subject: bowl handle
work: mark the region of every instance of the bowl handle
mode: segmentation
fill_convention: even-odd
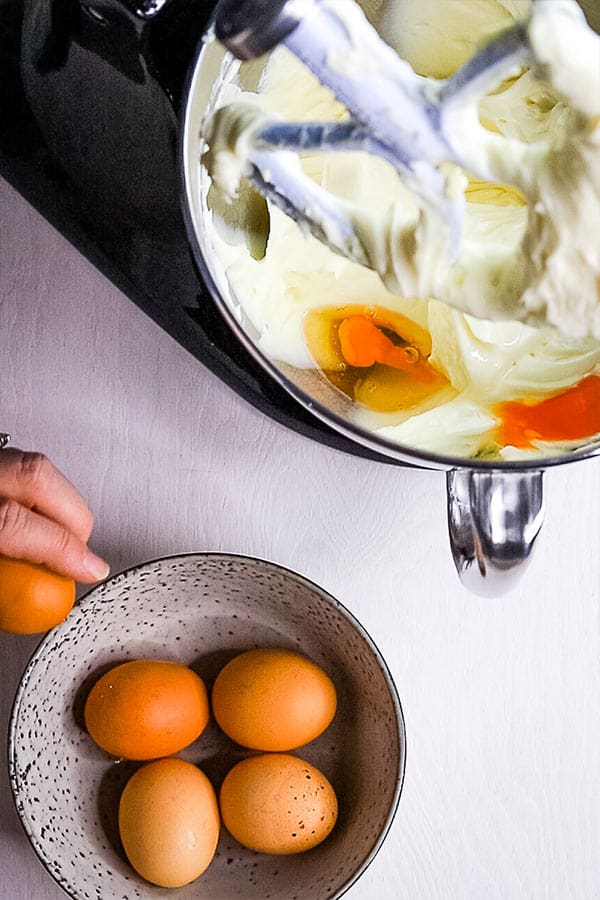
[[[497,596],[509,590],[519,578],[530,555],[543,522],[544,512],[543,489],[543,472],[538,470],[517,472],[452,469],[447,474],[448,526],[453,559],[461,581],[474,593],[488,597]]]

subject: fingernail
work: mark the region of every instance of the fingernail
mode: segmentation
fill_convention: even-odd
[[[104,560],[89,551],[85,560],[85,566],[90,576],[99,581],[105,579],[110,572],[110,567]]]

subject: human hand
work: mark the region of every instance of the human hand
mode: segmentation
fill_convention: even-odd
[[[110,567],[87,547],[93,524],[92,514],[80,494],[67,478],[42,454],[11,448],[0,451],[0,555],[39,564],[81,583],[94,583],[106,577]]]

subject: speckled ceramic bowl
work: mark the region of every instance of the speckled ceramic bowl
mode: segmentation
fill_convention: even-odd
[[[363,628],[339,602],[302,576],[265,561],[234,555],[210,553],[177,556],[147,563],[119,575],[90,591],[64,622],[44,639],[26,669],[16,697],[9,734],[10,779],[18,812],[35,851],[53,878],[71,898],[113,900],[168,897],[225,900],[323,900],[341,896],[357,879],[377,853],[394,817],[402,786],[405,758],[404,722],[398,696],[386,664]],[[338,712],[324,735],[295,752],[322,770],[332,782],[341,804],[338,823],[326,842],[309,852],[289,857],[262,855],[243,849],[223,828],[216,855],[208,870],[190,886],[173,891],[152,886],[137,876],[124,857],[116,827],[118,798],[127,779],[139,764],[115,761],[94,744],[83,727],[82,706],[92,683],[108,668],[133,657],[168,658],[189,665],[210,684],[222,666],[239,651],[257,646],[296,649],[320,665],[332,677],[338,692]],[[248,752],[234,744],[212,722],[200,738],[179,755],[201,766],[217,789],[229,768]]]

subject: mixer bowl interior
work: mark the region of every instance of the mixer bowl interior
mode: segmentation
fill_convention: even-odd
[[[213,37],[210,29],[191,72],[183,121],[181,152],[185,214],[190,238],[198,266],[221,312],[239,340],[274,380],[314,415],[350,439],[392,458],[437,468],[514,469],[536,469],[593,455],[600,452],[598,441],[558,446],[556,452],[548,449],[500,457],[491,453],[473,451],[468,442],[462,452],[460,439],[448,453],[438,439],[430,446],[417,439],[414,443],[396,439],[391,428],[379,427],[386,424],[386,417],[357,410],[358,404],[324,376],[320,368],[295,366],[266,351],[261,344],[261,334],[247,313],[239,282],[232,283],[227,260],[221,252],[223,246],[239,244],[246,254],[261,259],[269,233],[269,216],[264,203],[247,185],[242,187],[238,201],[230,206],[215,191],[208,173],[200,161],[204,146],[200,136],[208,116],[232,96],[232,85],[245,91],[256,91],[266,64],[264,58],[252,63],[240,63],[228,54]],[[460,421],[450,422],[440,417],[439,431],[465,427]],[[367,13],[376,20],[382,3],[365,3]],[[434,402],[429,405],[430,418],[435,417],[448,397],[442,393],[439,407]]]

